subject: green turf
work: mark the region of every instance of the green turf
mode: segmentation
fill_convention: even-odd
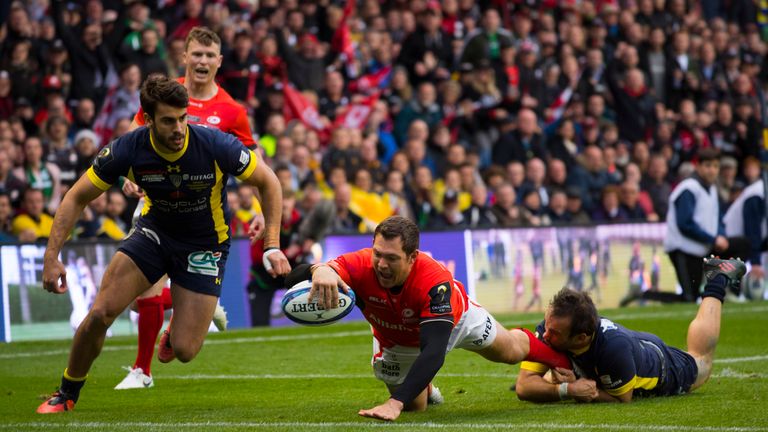
[[[447,401],[422,413],[406,413],[392,425],[356,416],[359,408],[369,408],[386,399],[384,387],[372,377],[369,364],[371,351],[369,331],[365,323],[341,324],[320,328],[299,327],[226,332],[211,335],[199,356],[189,364],[172,363],[165,365],[154,362],[155,387],[147,390],[116,391],[112,389],[125,375],[119,367],[131,363],[135,354],[133,338],[123,337],[108,340],[104,351],[95,364],[76,410],[68,414],[43,416],[33,413],[43,394],[53,392],[66,361],[68,341],[24,342],[0,346],[0,430],[205,430],[344,431],[391,429],[396,430],[489,430],[712,431],[768,431],[768,336],[768,303],[726,304],[713,379],[698,391],[686,396],[640,400],[624,406],[603,404],[579,405],[572,403],[537,405],[518,401],[509,388],[518,369],[514,366],[489,363],[475,354],[460,350],[450,353],[436,381]],[[695,313],[695,305],[603,310],[604,315],[635,329],[652,331],[673,345],[684,346],[687,326]],[[538,314],[499,316],[503,324],[533,326],[542,317]]]

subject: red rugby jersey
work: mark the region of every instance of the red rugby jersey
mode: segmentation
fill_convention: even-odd
[[[249,149],[254,150],[256,146],[250,126],[245,108],[233,99],[224,89],[217,85],[218,90],[215,96],[207,100],[189,99],[188,118],[189,123],[217,129],[235,136]],[[144,126],[143,111],[140,107],[134,118],[137,124]],[[176,80],[183,84],[185,80],[183,76]]]
[[[425,253],[419,252],[410,273],[401,290],[395,295],[378,283],[373,268],[371,247],[354,252],[342,255],[328,263],[353,290],[359,302],[363,302],[362,312],[372,327],[374,334],[384,347],[396,345],[415,347],[419,346],[420,323],[432,319],[448,319],[456,325],[468,307],[468,299],[463,284],[454,280],[452,274],[442,265]]]

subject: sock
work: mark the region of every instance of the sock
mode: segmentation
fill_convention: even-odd
[[[69,376],[66,368],[63,374],[59,391],[64,394],[70,399],[76,403],[79,397],[79,393],[85,382],[87,378],[87,376],[80,378],[76,378]]]
[[[701,293],[702,298],[709,297],[713,297],[717,299],[721,302],[723,302],[726,293],[726,289],[729,285],[729,281],[728,277],[723,274],[718,274],[712,280],[708,281],[706,285],[702,294]]]
[[[172,303],[171,292],[169,287],[164,287],[160,296],[162,299],[163,310],[167,310],[172,308]]]
[[[151,375],[151,365],[155,344],[163,323],[163,305],[162,294],[158,296],[137,300],[139,314],[138,325],[138,353],[133,367],[142,369],[144,374]]]
[[[552,368],[560,367],[567,369],[573,369],[570,361],[566,355],[556,351],[541,341],[529,330],[521,328],[521,330],[528,336],[529,342],[529,353],[525,360],[544,364]]]

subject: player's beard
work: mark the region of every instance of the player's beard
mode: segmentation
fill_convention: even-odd
[[[184,133],[173,132],[167,136],[163,136],[155,127],[151,128],[153,136],[158,146],[163,149],[172,152],[176,152],[180,151],[183,147],[185,138]]]

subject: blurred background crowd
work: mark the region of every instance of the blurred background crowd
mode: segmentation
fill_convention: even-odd
[[[723,208],[760,175],[765,109],[766,58],[764,1],[746,0],[441,0],[228,0],[65,1],[61,0],[2,1],[0,20],[0,240],[33,241],[44,236],[62,196],[87,167],[101,146],[125,133],[139,105],[140,82],[151,73],[184,76],[184,39],[193,26],[207,26],[221,35],[223,62],[216,81],[248,109],[253,132],[265,159],[277,173],[284,190],[284,243],[295,256],[306,254],[325,234],[367,232],[386,216],[400,214],[414,219],[422,229],[531,226],[665,220],[671,188],[691,174],[700,148],[718,148],[722,167],[717,184]],[[133,201],[116,188],[90,204],[73,236],[122,238],[129,229]],[[242,233],[258,208],[250,189],[232,184],[229,191],[234,233]]]

